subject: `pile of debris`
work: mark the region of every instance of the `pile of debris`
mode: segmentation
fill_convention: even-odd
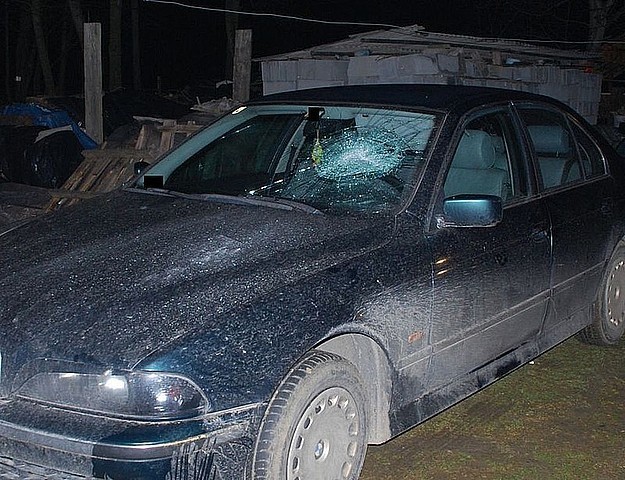
[[[63,185],[60,190],[52,192],[52,198],[46,209],[50,210],[74,203],[79,199],[114,190],[132,178],[135,174],[135,165],[141,162],[151,163],[158,157],[169,150],[175,145],[198,130],[201,126],[189,121],[185,123],[179,123],[175,120],[167,119],[137,119],[143,121],[134,144],[130,146],[121,144],[113,146],[106,142],[98,149],[83,151],[85,159]]]
[[[135,165],[141,162],[150,163],[205,125],[210,123],[235,106],[231,100],[224,98],[190,106],[150,104],[149,98],[142,94],[138,101],[125,93],[114,96],[105,103],[105,127],[106,141],[98,146],[82,129],[82,115],[78,110],[81,104],[75,99],[37,99],[25,104],[11,105],[0,110],[0,232],[8,224],[74,203],[79,200],[113,190],[127,182],[135,175]],[[124,105],[133,110],[132,115],[123,110]],[[159,115],[160,110],[167,115]]]

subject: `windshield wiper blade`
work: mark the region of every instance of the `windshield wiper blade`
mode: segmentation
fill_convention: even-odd
[[[315,207],[304,203],[289,199],[281,197],[264,197],[264,199],[270,200],[279,204],[289,206],[295,209],[303,211],[307,213],[318,215],[323,215],[323,212]]]
[[[298,210],[313,214],[323,214],[321,211],[312,206],[288,199],[273,197],[261,197],[253,195],[238,196],[232,195],[209,193],[185,193],[172,190],[157,188],[145,188],[136,190],[149,193],[193,200],[208,201],[239,205],[249,205],[260,206],[285,210]]]

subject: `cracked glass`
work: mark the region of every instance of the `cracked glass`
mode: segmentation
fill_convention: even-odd
[[[150,170],[136,185],[144,188],[155,184],[166,191],[197,195],[221,195],[243,197],[258,197],[264,200],[281,200],[300,203],[325,212],[362,212],[373,213],[396,210],[413,189],[421,171],[437,120],[435,114],[373,108],[326,106],[322,107],[271,105],[236,110],[197,135],[167,156]]]

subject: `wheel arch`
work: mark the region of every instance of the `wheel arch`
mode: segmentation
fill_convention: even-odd
[[[344,333],[326,340],[316,345],[315,349],[338,355],[350,362],[356,367],[365,383],[369,404],[367,420],[368,434],[368,443],[379,444],[391,439],[390,419],[389,415],[390,411],[392,387],[392,378],[390,362],[383,348],[373,339],[365,334],[357,333]]]
[[[605,271],[608,267],[610,262],[613,258],[615,254],[619,249],[625,247],[625,233],[623,229],[619,229],[618,231],[613,231],[612,237],[609,243],[607,243],[605,248],[603,266],[603,270],[601,274],[601,280],[598,285],[595,294],[595,298],[598,299],[601,294],[601,290],[603,285],[603,280],[605,273]]]

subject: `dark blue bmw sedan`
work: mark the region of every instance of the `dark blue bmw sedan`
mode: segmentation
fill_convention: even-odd
[[[358,479],[367,444],[380,444],[440,412],[573,335],[599,345],[615,345],[625,332],[625,173],[623,162],[576,113],[554,100],[521,92],[452,86],[382,85],[307,90],[265,97],[239,107],[162,157],[124,188],[37,219],[0,234],[0,454],[2,467],[18,478],[79,478],[197,480],[263,480]]]

